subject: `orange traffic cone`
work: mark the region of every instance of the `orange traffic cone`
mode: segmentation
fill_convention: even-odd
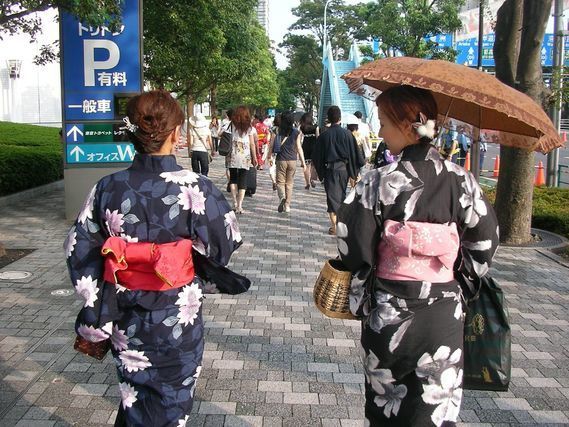
[[[468,171],[470,171],[470,152],[468,152],[467,151],[464,165],[464,169]]]
[[[493,174],[493,177],[499,177],[500,160],[500,156],[498,154],[495,159]]]
[[[535,177],[535,181],[534,185],[537,186],[541,186],[545,185],[545,175],[543,163],[544,162],[540,161],[538,166],[536,175]]]

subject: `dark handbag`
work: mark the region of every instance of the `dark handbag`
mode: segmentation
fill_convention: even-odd
[[[92,357],[98,360],[102,360],[111,347],[111,343],[110,338],[99,342],[93,342],[89,341],[78,335],[77,336],[74,343],[74,349],[82,353]]]
[[[232,130],[232,126],[231,126],[223,132],[220,138],[218,149],[218,153],[222,156],[226,156],[230,154],[231,150],[233,135]]]
[[[463,388],[473,390],[507,391],[511,377],[511,332],[508,319],[508,314],[503,292],[497,283],[488,275],[484,276],[465,286],[466,278],[462,277],[457,277],[464,291],[475,289],[476,294],[466,301],[466,314],[464,328],[464,361]]]

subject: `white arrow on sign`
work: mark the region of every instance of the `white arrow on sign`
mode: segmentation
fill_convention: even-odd
[[[70,155],[75,155],[75,161],[77,162],[80,160],[80,156],[85,154],[85,152],[78,146],[77,146],[70,151]]]
[[[74,125],[67,133],[66,135],[69,136],[72,134],[73,136],[73,142],[77,142],[77,136],[79,133],[82,137],[83,136],[83,132],[76,126]]]

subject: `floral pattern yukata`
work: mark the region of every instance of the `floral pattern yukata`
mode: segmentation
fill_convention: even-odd
[[[103,178],[92,189],[65,242],[65,248],[70,276],[77,292],[85,301],[76,321],[76,333],[89,341],[97,342],[110,338],[112,352],[118,371],[121,401],[117,423],[132,426],[186,426],[192,406],[197,379],[200,373],[204,346],[201,304],[204,291],[219,292],[215,284],[207,283],[196,275],[193,281],[181,287],[164,291],[134,291],[102,280],[104,260],[100,249],[109,236],[118,236],[129,242],[166,243],[189,238],[193,243],[193,250],[220,266],[227,264],[233,251],[242,243],[235,216],[224,197],[209,179],[184,169],[176,163],[176,156],[157,156],[137,154],[131,167]]]
[[[497,222],[494,211],[471,174],[459,166],[444,160],[432,145],[416,144],[405,148],[397,162],[368,172],[348,196],[339,210],[337,228],[338,248],[342,261],[354,275],[350,295],[350,310],[362,317],[362,356],[366,380],[365,387],[366,402],[365,414],[367,426],[429,426],[453,425],[457,420],[462,397],[463,349],[463,316],[460,287],[452,276],[453,266],[471,277],[482,276],[487,272],[499,241]],[[407,241],[412,244],[402,252],[399,246],[405,239],[392,237],[399,230],[407,230]],[[442,273],[451,280],[431,283],[423,278]],[[436,252],[438,244],[455,249],[452,255]],[[396,280],[388,274],[399,269],[398,274],[409,278]],[[436,269],[429,270],[428,265],[434,258],[438,263]],[[429,255],[442,255],[431,257],[415,256],[416,251]],[[393,258],[394,252],[399,254],[401,262]],[[446,229],[450,231],[448,236],[439,234]],[[388,237],[392,245],[386,251]],[[374,280],[366,282],[370,273]]]

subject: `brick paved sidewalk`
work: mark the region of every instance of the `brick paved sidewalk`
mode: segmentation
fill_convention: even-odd
[[[188,426],[363,426],[363,377],[359,356],[359,323],[354,321],[331,320],[322,316],[312,305],[312,286],[325,259],[335,254],[334,239],[327,235],[328,224],[323,190],[319,187],[306,191],[298,169],[290,214],[277,214],[277,194],[272,191],[267,171],[260,171],[258,193],[244,202],[245,215],[238,217],[245,243],[231,260],[233,268],[251,278],[253,285],[248,293],[238,296],[208,295],[204,307],[206,346],[203,371],[198,383],[196,403]],[[76,297],[52,295],[53,290],[72,289],[65,268],[62,245],[69,224],[63,218],[63,191],[54,192],[0,210],[0,238],[8,248],[38,248],[35,252],[1,270],[30,271],[33,277],[22,280],[0,280],[0,426],[87,426],[112,425],[119,401],[115,369],[110,357],[99,363],[72,350],[73,324],[80,304]],[[569,270],[534,250],[500,248],[492,274],[503,285],[509,303],[513,333],[513,379],[509,393],[466,392],[461,413],[462,425],[569,425]],[[211,178],[221,188],[225,188],[223,160],[217,157],[212,166]]]

